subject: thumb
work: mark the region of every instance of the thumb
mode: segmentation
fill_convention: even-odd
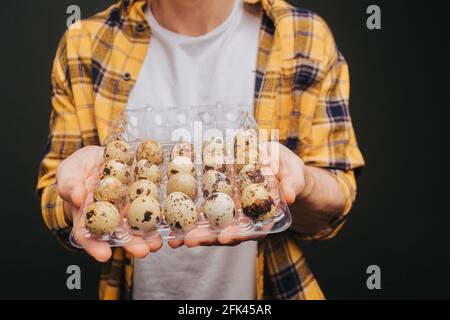
[[[63,200],[73,203],[76,207],[80,208],[85,200],[86,196],[86,189],[83,183],[73,178],[68,178],[60,187],[58,184],[58,190],[60,195]]]
[[[294,203],[296,198],[296,191],[294,186],[289,179],[285,179],[281,181],[280,186],[280,192],[282,197],[289,205]]]

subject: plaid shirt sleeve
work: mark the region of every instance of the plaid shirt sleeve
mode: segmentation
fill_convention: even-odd
[[[41,162],[37,187],[38,193],[41,197],[41,210],[45,223],[50,230],[64,245],[69,246],[68,237],[72,226],[66,221],[64,213],[63,201],[58,194],[56,183],[56,170],[61,161],[81,147],[81,136],[71,92],[70,85],[68,78],[68,70],[66,54],[67,44],[67,32],[59,44],[53,65],[52,78],[52,107],[49,126],[50,130],[45,156]]]
[[[336,235],[343,225],[346,218],[351,209],[356,196],[356,186],[355,172],[365,165],[363,157],[358,147],[349,108],[350,81],[348,64],[336,46],[332,33],[325,22],[315,14],[313,27],[322,40],[323,57],[317,83],[311,86],[309,90],[317,93],[308,135],[302,140],[308,142],[299,145],[298,152],[305,164],[326,169],[337,181],[345,197],[345,204],[342,215],[328,227],[318,233],[310,235],[302,235],[302,239],[313,240],[327,239]],[[300,127],[297,132],[304,134]]]

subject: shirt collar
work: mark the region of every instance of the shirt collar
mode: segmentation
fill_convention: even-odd
[[[260,5],[263,9],[268,17],[277,25],[279,21],[282,17],[285,10],[277,10],[277,8],[283,8],[288,4],[283,0],[243,0],[245,4],[252,5]],[[142,3],[148,0],[121,0],[121,6],[124,13],[128,14],[133,6],[139,3],[144,4]]]
[[[244,0],[244,3],[250,4],[254,4],[261,3],[262,7],[267,11],[270,10],[271,7],[274,3],[275,2],[280,0]],[[128,10],[134,3],[144,1],[148,1],[146,0],[122,0],[122,5]]]

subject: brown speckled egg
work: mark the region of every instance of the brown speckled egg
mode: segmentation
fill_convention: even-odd
[[[141,160],[136,164],[134,172],[135,172],[135,179],[137,180],[146,179],[151,181],[157,185],[158,186],[159,186],[162,180],[161,171],[159,166],[154,164],[151,164],[149,160],[145,159]]]
[[[230,195],[228,196],[233,196],[233,186],[229,178],[223,173],[213,170],[208,170],[203,177],[203,193],[205,197],[207,197],[212,194],[218,192],[224,193]]]
[[[227,171],[227,157],[223,154],[215,154],[207,153],[204,158],[203,161],[203,172],[205,173],[210,170],[213,170],[218,171],[224,173]]]
[[[208,220],[212,228],[218,228],[220,229],[225,228],[232,224],[234,218],[236,213],[235,209],[235,205],[233,199],[229,195],[222,193],[215,193],[210,196],[206,200],[203,208],[203,212],[205,216]]]
[[[167,187],[167,194],[169,195],[175,192],[180,192],[185,194],[190,197],[194,202],[197,197],[197,182],[195,178],[191,175],[186,173],[179,173],[174,175],[168,180]]]
[[[226,151],[225,142],[222,138],[218,137],[210,137],[210,138],[203,142],[203,158],[205,158],[207,154],[225,154]]]
[[[172,160],[177,157],[182,156],[190,158],[193,163],[195,160],[195,156],[194,149],[193,145],[189,142],[181,142],[174,146],[171,152],[171,153],[170,159]]]
[[[105,201],[113,203],[117,201],[123,197],[125,193],[125,188],[123,184],[122,184],[120,180],[114,177],[106,177],[99,181],[97,185],[96,189],[94,193],[94,197],[95,201]]]
[[[186,173],[192,175],[194,178],[196,174],[194,163],[190,160],[190,158],[182,156],[178,156],[180,157],[176,157],[168,164],[167,173],[167,174],[169,178],[174,175],[178,173]]]
[[[148,232],[154,230],[160,221],[160,206],[159,202],[152,197],[148,196],[140,196],[135,199],[131,204],[129,208],[127,217],[128,223],[133,230],[137,231]]]
[[[247,164],[258,164],[260,161],[259,155],[258,136],[257,131],[253,129],[246,130],[240,129],[236,134],[234,140],[234,151],[235,165],[238,172]]]
[[[130,187],[128,191],[129,191],[129,197],[131,201],[135,200],[137,197],[144,196],[149,196],[153,198],[158,201],[159,201],[160,197],[160,194],[157,185],[151,181],[146,179],[141,179],[143,180],[138,180],[133,183]]]
[[[93,234],[101,236],[102,235],[107,235],[114,231],[120,224],[121,216],[117,208],[113,204],[103,201],[93,203],[87,207],[84,211],[85,223],[86,228]]]
[[[256,164],[248,164],[242,168],[239,174],[240,180],[240,184],[241,191],[250,184],[261,184],[269,191],[270,191],[270,187],[268,182],[266,178],[262,172],[260,166]]]
[[[120,160],[113,159],[108,161],[103,165],[103,166],[101,170],[101,179],[108,177],[114,177],[118,179],[123,184],[128,185],[130,181],[131,177],[131,168],[124,162]]]
[[[131,146],[126,143],[122,141],[114,141],[110,143],[105,147],[105,148],[103,156],[104,157],[104,161],[107,161],[113,159],[121,160],[122,161],[129,165],[131,165],[133,161],[134,157]]]
[[[271,218],[275,212],[276,206],[269,192],[265,189],[263,185],[259,184],[250,184],[243,190],[242,195],[242,203],[244,214],[253,219],[259,221],[263,221],[267,220]]]
[[[149,161],[150,163],[158,165],[162,164],[164,160],[163,149],[160,143],[154,140],[147,140],[139,145],[139,146],[136,153],[136,157],[138,161],[145,159]]]
[[[183,193],[179,192],[175,192],[170,194],[166,199],[164,203],[164,212],[166,220],[170,227],[184,232],[188,232],[193,229],[196,225],[198,220],[198,214],[194,204],[190,197]]]

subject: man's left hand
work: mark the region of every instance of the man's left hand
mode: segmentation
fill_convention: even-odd
[[[305,189],[305,181],[304,170],[305,166],[302,159],[282,144],[274,142],[260,145],[262,162],[269,165],[278,180],[280,192],[280,196],[290,205],[294,203],[297,197],[301,195]],[[240,229],[239,225],[232,225],[218,233],[205,228],[197,228],[189,232],[184,240],[170,240],[169,244],[173,249],[185,245],[190,248],[201,246],[235,246],[245,241],[258,240],[266,236],[260,234],[249,236],[244,236],[240,235]],[[271,228],[270,223],[267,227]]]

